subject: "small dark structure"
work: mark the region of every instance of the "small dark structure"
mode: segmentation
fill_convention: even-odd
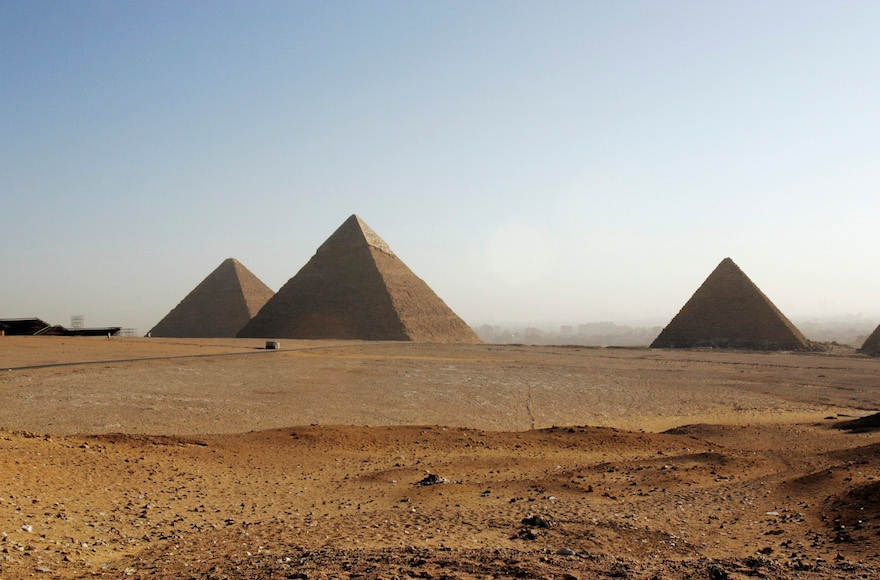
[[[2,319],[0,322],[6,335],[12,336],[21,335],[37,335],[42,334],[51,328],[51,325],[40,319],[36,318],[13,318],[9,319]]]
[[[38,318],[12,318],[8,319],[0,319],[0,330],[3,330],[5,335],[12,336],[116,336],[122,327],[105,327],[69,329],[60,325],[52,325]]]

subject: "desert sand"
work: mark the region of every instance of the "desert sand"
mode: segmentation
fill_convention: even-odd
[[[820,353],[578,348],[284,340],[279,351],[265,351],[261,340],[209,339],[2,337],[0,341],[0,578],[544,578],[548,579],[623,578],[874,578],[880,576],[880,433],[837,428],[880,409],[880,361],[841,347]]]

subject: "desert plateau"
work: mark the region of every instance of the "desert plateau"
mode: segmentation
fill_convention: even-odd
[[[880,571],[880,440],[873,414],[880,409],[880,361],[839,346],[824,352],[766,352],[702,349],[604,348],[313,340],[281,340],[280,350],[266,350],[262,339],[0,337],[0,578],[403,579],[591,579],[877,578]]]

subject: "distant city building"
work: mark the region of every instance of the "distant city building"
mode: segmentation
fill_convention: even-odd
[[[564,325],[557,327],[559,331],[543,330],[537,327],[506,329],[500,326],[484,324],[474,329],[484,342],[495,344],[563,345],[599,347],[613,346],[622,347],[647,347],[656,337],[660,331],[661,327],[633,327],[606,322],[575,325]],[[562,329],[567,327],[573,329],[564,334]],[[572,332],[575,328],[579,329],[577,333]]]

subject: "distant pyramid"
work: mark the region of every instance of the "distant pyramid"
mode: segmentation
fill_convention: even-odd
[[[683,348],[703,346],[768,350],[810,350],[809,342],[793,324],[788,320],[730,258],[726,258],[716,268],[651,345],[652,348]]]
[[[394,254],[386,243],[356,215],[352,215],[321,245],[310,261],[269,300],[259,313],[238,333],[239,337],[321,339],[389,340],[447,343],[481,343],[471,328],[463,321],[419,278]]]
[[[872,332],[865,341],[860,350],[862,352],[871,356],[880,356],[880,325]]]
[[[158,337],[210,338],[232,338],[260,309],[273,295],[273,291],[235,259],[229,258],[223,262],[191,292],[150,331],[151,336]]]

